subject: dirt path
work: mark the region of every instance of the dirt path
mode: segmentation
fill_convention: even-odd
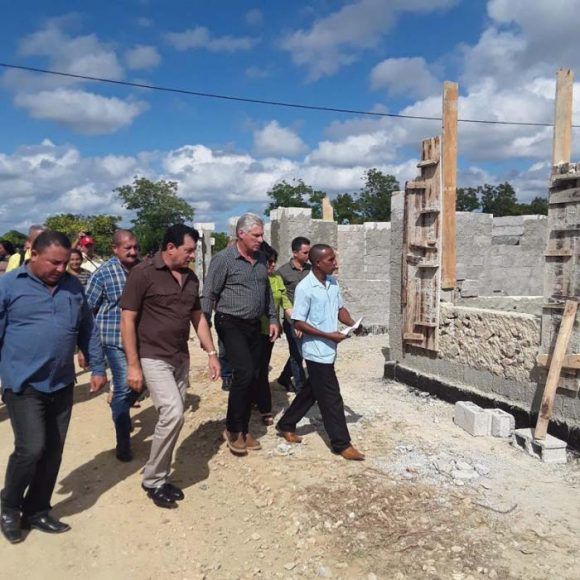
[[[232,457],[221,442],[226,395],[206,378],[205,357],[192,345],[192,378],[186,422],[176,456],[174,481],[185,489],[186,499],[177,510],[156,509],[141,490],[139,472],[147,456],[155,412],[148,399],[135,413],[134,462],[120,465],[114,457],[112,424],[105,397],[88,398],[86,385],[80,384],[59,481],[54,499],[55,513],[73,526],[71,533],[54,537],[32,532],[21,545],[0,544],[1,578],[163,579],[236,578],[446,578],[580,578],[578,556],[580,545],[580,463],[576,461],[564,466],[546,466],[510,447],[506,441],[473,438],[453,425],[451,406],[381,380],[385,336],[351,338],[341,345],[338,367],[353,441],[368,454],[368,461],[355,465],[331,454],[321,436],[320,417],[315,411],[300,428],[305,444],[289,449],[274,432],[255,425],[264,449],[245,458]],[[0,469],[3,473],[13,440],[4,407],[0,407]],[[285,360],[285,344],[280,342],[273,353],[273,379]],[[288,396],[274,386],[274,401],[279,410],[287,403]]]

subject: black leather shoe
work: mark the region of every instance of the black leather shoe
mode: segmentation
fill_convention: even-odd
[[[118,446],[117,445],[116,452],[116,457],[119,461],[124,462],[128,462],[132,461],[133,457],[130,447]]]
[[[184,499],[184,494],[182,490],[178,487],[170,483],[166,483],[162,486],[165,492],[176,501],[180,501]]]
[[[143,489],[147,492],[148,497],[152,500],[155,505],[162,508],[171,509],[175,509],[177,506],[175,498],[166,490],[165,485],[155,488],[149,488],[142,485]]]
[[[30,528],[38,530],[46,533],[55,534],[63,533],[68,531],[72,528],[67,524],[60,521],[48,514],[32,517],[27,518],[27,522]]]
[[[21,520],[21,517],[19,513],[14,514],[12,513],[2,513],[0,517],[0,527],[3,535],[10,543],[15,544],[20,542],[23,540]]]

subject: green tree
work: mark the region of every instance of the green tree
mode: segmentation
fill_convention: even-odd
[[[111,254],[111,248],[112,236],[119,226],[120,216],[104,215],[91,215],[69,214],[58,214],[47,218],[45,222],[47,229],[59,231],[67,235],[72,241],[76,240],[78,234],[82,231],[90,234],[95,242],[95,252],[102,256],[107,256]]]
[[[212,237],[215,241],[212,252],[214,254],[226,248],[229,240],[228,234],[224,232],[213,232]]]
[[[15,247],[19,247],[23,246],[27,238],[26,234],[24,234],[16,230],[10,230],[5,233],[1,238],[11,242]]]
[[[362,223],[357,200],[349,193],[338,194],[333,201],[334,218],[337,223],[342,225],[347,224],[358,224]]]
[[[165,229],[171,225],[193,220],[194,214],[194,208],[187,202],[178,196],[177,189],[177,182],[162,180],[154,182],[146,178],[135,177],[132,185],[125,185],[115,189],[126,208],[136,212],[136,216],[132,221],[135,233],[139,240],[143,253],[159,248]]]
[[[521,210],[518,203],[515,191],[508,181],[496,186],[485,184],[477,188],[480,195],[482,211],[485,213],[490,213],[497,217],[515,215],[521,215]]]
[[[466,188],[457,188],[456,211],[473,212],[481,207],[477,194],[477,189],[472,187]]]
[[[393,175],[385,174],[375,168],[366,171],[365,174],[366,181],[358,196],[357,203],[362,221],[390,221],[391,213],[391,197],[394,192],[400,189],[399,183]]]
[[[548,208],[549,206],[547,198],[537,196],[528,204],[521,204],[521,211],[522,215],[548,215]]]
[[[284,180],[274,185],[267,193],[268,197],[272,200],[268,205],[264,213],[269,216],[272,209],[279,207],[311,207],[313,210],[313,217],[319,220],[322,216],[322,200],[326,195],[324,191],[316,190],[310,186],[305,184],[302,179],[294,180],[290,183]]]

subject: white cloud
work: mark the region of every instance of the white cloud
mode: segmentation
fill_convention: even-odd
[[[440,83],[430,70],[424,58],[419,57],[411,58],[395,58],[387,59],[376,65],[371,72],[371,85],[372,89],[386,88],[391,95],[409,95],[419,97],[425,97],[440,91]]]
[[[262,11],[258,9],[250,9],[245,15],[245,22],[251,26],[262,26],[264,18]]]
[[[125,61],[128,68],[136,70],[141,70],[155,68],[161,63],[161,57],[156,47],[147,45],[138,45],[129,50],[125,54]]]
[[[285,127],[281,127],[277,121],[272,121],[264,127],[254,131],[254,149],[258,155],[267,156],[289,156],[293,157],[305,152],[306,146],[300,137],[291,129]]]
[[[97,36],[93,34],[82,36],[72,37],[61,30],[55,22],[50,22],[46,27],[21,39],[19,51],[24,56],[35,56],[48,57],[52,68],[60,71],[75,74],[110,78],[114,80],[119,80],[123,78],[123,70],[115,52],[111,46],[99,40]]]
[[[105,97],[80,90],[62,89],[56,89],[52,91],[43,91],[32,94],[18,94],[15,98],[16,106],[26,109],[33,118],[52,121],[65,126],[77,132],[89,135],[106,134],[112,133],[131,124],[133,120],[147,108],[146,102],[124,100],[113,97]]]
[[[145,17],[138,17],[136,21],[137,25],[142,28],[149,28],[153,25],[153,21],[149,18]]]
[[[228,35],[220,37],[214,37],[207,28],[199,26],[193,29],[188,29],[182,32],[172,32],[167,34],[166,37],[170,44],[178,50],[183,51],[191,49],[205,49],[211,52],[228,52],[230,53],[245,50],[249,50],[257,44],[258,39],[249,37],[236,37]]]
[[[9,69],[2,77],[2,84],[13,93],[15,106],[24,109],[34,118],[55,122],[76,132],[89,135],[112,133],[131,124],[135,118],[147,109],[147,104],[140,100],[105,97],[81,88],[85,81],[78,79],[44,75]],[[43,57],[48,60],[48,68],[66,73],[107,78],[113,80],[124,79],[124,69],[113,47],[102,41],[94,34],[75,36],[68,34],[63,28],[73,23],[71,18],[52,19],[41,29],[23,38],[19,46],[19,53],[25,57]],[[156,66],[161,58],[154,47],[138,45],[124,54],[129,68],[141,69]]]
[[[282,40],[281,47],[291,53],[293,61],[300,66],[305,66],[308,70],[308,79],[312,81],[335,74],[339,69],[356,61],[362,51],[376,47],[381,39],[388,33],[395,23],[399,12],[427,12],[442,8],[446,8],[455,4],[457,0],[356,0],[345,5],[337,11],[316,21],[310,29],[294,31]]]

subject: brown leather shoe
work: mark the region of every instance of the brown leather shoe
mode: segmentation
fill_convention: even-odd
[[[293,443],[297,444],[302,442],[302,437],[298,436],[295,432],[278,430],[278,435],[282,437],[289,443]]]
[[[226,429],[223,434],[224,439],[226,442],[228,447],[233,454],[238,455],[247,455],[248,452],[246,442],[242,433],[234,433],[230,432]]]
[[[254,451],[263,449],[262,448],[261,443],[256,439],[249,433],[245,433],[244,437],[247,450]]]
[[[361,461],[365,459],[365,455],[359,451],[351,445],[339,453],[342,457],[348,460]]]

